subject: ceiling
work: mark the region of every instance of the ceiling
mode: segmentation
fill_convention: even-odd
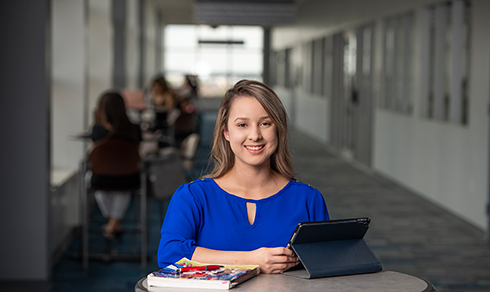
[[[222,24],[239,25],[271,25],[289,23],[294,22],[296,4],[297,0],[177,0],[154,0],[161,9],[162,17],[162,21],[168,24],[199,24],[197,23],[218,25]]]
[[[168,24],[193,24],[193,0],[153,0],[157,3],[161,10],[162,16],[162,21]]]

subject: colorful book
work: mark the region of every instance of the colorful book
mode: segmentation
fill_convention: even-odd
[[[210,265],[192,261],[186,258],[183,258],[175,263],[159,270],[151,273],[147,277],[147,283],[150,292],[152,287],[172,287],[195,288],[229,289],[259,274],[260,272],[259,266],[253,265]]]

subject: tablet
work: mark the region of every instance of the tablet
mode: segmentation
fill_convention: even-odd
[[[298,224],[289,241],[288,246],[298,257],[304,269],[292,269],[284,273],[304,278],[313,278],[375,272],[382,270],[381,264],[374,254],[367,245],[363,238],[367,231],[371,221],[369,217],[324,221],[303,222]]]

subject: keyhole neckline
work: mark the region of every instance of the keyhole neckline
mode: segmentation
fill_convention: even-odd
[[[225,190],[218,185],[214,179],[211,179],[213,182],[220,190],[234,198],[245,201],[245,202],[256,203],[264,202],[270,200],[271,200],[283,194],[295,181],[296,180],[289,180],[287,184],[281,189],[277,192],[276,193],[264,198],[260,199],[254,199],[244,198],[240,196],[236,195]]]

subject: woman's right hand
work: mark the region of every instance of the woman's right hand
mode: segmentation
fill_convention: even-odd
[[[250,252],[251,260],[256,264],[260,266],[261,272],[270,274],[271,273],[280,273],[285,271],[299,263],[299,259],[295,256],[292,250],[287,248],[281,247],[274,248],[261,248],[254,250]]]

